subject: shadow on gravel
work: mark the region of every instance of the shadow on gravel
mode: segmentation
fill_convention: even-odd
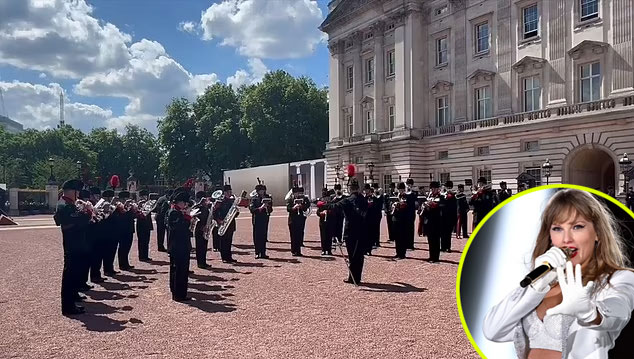
[[[203,283],[189,283],[188,286],[190,288],[195,289],[201,292],[218,291],[224,291],[227,290],[220,285],[210,285]]]
[[[365,291],[376,292],[381,292],[402,293],[419,292],[423,292],[427,290],[426,288],[419,288],[409,284],[400,282],[394,282],[397,284],[377,283],[362,283],[358,286],[365,288],[361,289]]]
[[[442,263],[446,263],[455,265],[459,265],[459,262],[457,261],[453,261],[444,259],[440,259],[438,262]],[[428,262],[428,259],[426,258],[409,258],[412,259],[420,261],[427,262]]]
[[[171,264],[167,261],[157,260],[153,260],[149,262],[147,262],[153,265],[163,265],[168,266]]]
[[[271,257],[265,261],[288,263],[292,263],[294,264],[301,263],[298,259],[294,258],[276,258]]]
[[[254,245],[237,244],[233,244],[233,247],[240,249],[249,249],[253,250],[254,249]]]
[[[105,289],[109,291],[116,291],[131,290],[132,288],[129,284],[125,283],[109,282],[105,282],[98,284],[101,286]]]
[[[92,299],[95,300],[119,300],[127,297],[115,292],[105,291],[98,291],[92,290],[84,293],[86,295]]]
[[[140,275],[136,276],[124,274],[116,274],[112,277],[120,281],[125,282],[134,282],[151,283],[157,280],[157,278],[149,277],[143,276],[145,275]]]
[[[235,269],[231,268],[225,268],[213,267],[208,269],[211,271],[217,273],[241,273]]]
[[[223,282],[227,281],[227,279],[217,276],[211,275],[191,274],[188,277],[202,282],[217,281]]]
[[[214,301],[221,301],[225,299],[225,297],[219,294],[210,294],[198,292],[189,292],[189,296],[193,299],[184,303],[188,305],[209,313],[228,312],[232,312],[236,310],[235,305],[228,303],[214,303]]]
[[[283,248],[267,247],[266,250],[269,251],[286,252],[291,252],[291,249],[289,248]]]
[[[84,327],[89,331],[102,332],[116,332],[126,330],[126,324],[130,321],[111,319],[103,314],[107,314],[119,313],[122,311],[131,311],[133,307],[127,306],[120,308],[113,307],[101,302],[89,302],[83,303],[87,313],[69,317],[72,319],[82,322]],[[138,318],[137,321],[141,322]]]
[[[142,269],[132,268],[134,269],[129,269],[128,271],[133,273],[136,274],[144,275],[153,274],[158,274],[158,271],[155,269]]]

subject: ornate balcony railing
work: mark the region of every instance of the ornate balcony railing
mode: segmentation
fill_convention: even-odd
[[[342,146],[354,144],[367,143],[376,143],[396,139],[420,139],[428,137],[458,133],[465,133],[493,128],[508,126],[530,121],[550,119],[565,119],[566,116],[587,112],[609,110],[620,107],[634,106],[634,95],[622,97],[613,98],[596,101],[549,108],[535,111],[505,115],[484,119],[458,123],[433,128],[413,129],[401,129],[388,132],[356,135],[351,137],[334,139],[326,144],[326,149],[331,149]]]

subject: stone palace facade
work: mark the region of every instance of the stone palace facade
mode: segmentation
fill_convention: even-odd
[[[625,178],[618,165],[624,152],[634,154],[634,1],[627,0],[335,0],[329,4],[329,14],[320,29],[328,34],[330,51],[329,138],[325,151],[329,186],[334,183],[336,164],[343,169],[349,163],[356,163],[359,179],[369,176],[369,168],[373,167],[373,178],[383,186],[411,174],[417,185],[428,185],[431,178],[444,181],[450,178],[456,184],[484,176],[493,182],[495,189],[502,180],[515,189],[519,180],[534,178],[535,184],[545,184],[547,179],[542,164],[548,159],[552,167],[549,183],[572,183],[605,190],[612,186],[621,194]]]

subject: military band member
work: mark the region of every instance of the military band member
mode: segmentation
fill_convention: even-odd
[[[443,231],[443,225],[442,212],[445,206],[445,200],[440,194],[440,184],[437,180],[430,183],[430,195],[424,205],[423,214],[423,218],[424,222],[423,227],[424,234],[427,238],[429,247],[429,256],[428,261],[432,263],[438,262],[439,260],[441,245],[441,238]]]
[[[103,263],[103,270],[105,275],[111,276],[118,273],[114,268],[114,261],[117,251],[119,240],[119,225],[121,214],[118,206],[119,202],[118,198],[114,198],[115,194],[113,190],[106,190],[102,192],[102,197],[117,208],[114,212],[109,215],[106,219],[101,222],[102,229],[101,233],[103,236],[103,246],[104,250],[102,259]]]
[[[290,231],[291,250],[292,256],[303,256],[301,252],[301,248],[303,244],[304,231],[305,227],[306,217],[304,213],[310,206],[310,201],[303,194],[303,188],[299,187],[293,187],[292,191],[293,195],[287,202],[288,219],[289,233]]]
[[[325,208],[331,201],[330,192],[327,188],[323,188],[321,197],[317,204],[317,215],[319,218],[319,225],[321,245],[322,252],[321,255],[332,255],[333,235],[335,226],[330,223],[336,221],[336,217],[332,215],[333,210]]]
[[[415,250],[414,244],[415,238],[414,239],[415,232],[416,208],[415,204],[417,200],[418,194],[414,187],[414,182],[412,178],[408,178],[406,181],[406,186],[407,200],[410,205],[407,206],[408,220],[405,231],[407,240],[407,249]]]
[[[95,243],[96,229],[96,223],[92,220],[86,227],[85,233],[86,232],[83,251],[86,254],[80,258],[80,271],[79,282],[77,285],[79,291],[86,291],[93,288],[93,287],[87,284],[89,278],[90,266],[90,257]],[[78,199],[79,199],[85,202],[90,202],[90,190],[82,189],[78,195]]]
[[[190,254],[191,249],[190,230],[189,230],[191,218],[186,212],[190,197],[189,193],[185,191],[174,192],[172,199],[173,204],[167,215],[167,222],[169,229],[167,233],[168,237],[167,248],[170,258],[170,290],[172,294],[172,299],[176,301],[185,301],[190,299],[187,294]]]
[[[450,253],[451,251],[451,238],[457,223],[458,209],[458,205],[455,192],[453,190],[453,182],[448,180],[445,184],[446,190],[444,197],[444,206],[442,209],[442,218],[443,226],[441,238],[440,249],[442,251]]]
[[[235,199],[232,193],[232,189],[231,185],[227,184],[223,187],[224,196],[222,199],[217,201],[214,207],[214,213],[213,218],[217,221],[218,225],[213,231],[217,233],[219,227],[223,225],[225,219],[230,209],[234,203]],[[218,236],[221,256],[223,263],[236,263],[238,260],[233,259],[231,250],[232,246],[233,236],[236,229],[235,217],[229,225],[227,230],[223,236]]]
[[[220,250],[220,243],[219,236],[217,230],[213,230],[215,231],[212,231],[212,247],[214,252],[219,252]],[[224,198],[224,194],[223,197],[219,199],[214,201],[214,203],[212,203],[212,208],[216,208],[216,204],[218,204]],[[219,186],[216,186],[214,190],[215,191],[220,190],[224,187]]]
[[[151,234],[153,227],[151,212],[146,214],[145,214],[139,209],[136,219],[137,219],[136,228],[138,244],[138,250],[139,260],[143,262],[149,262],[153,260],[149,256],[149,246]],[[149,200],[149,191],[145,189],[139,192],[140,199],[139,206],[141,209],[145,202]]]
[[[463,238],[468,238],[467,224],[468,220],[469,205],[467,199],[466,195],[464,192],[464,185],[459,183],[458,188],[458,192],[456,196],[458,208],[458,222],[456,230],[456,234],[458,239]]]
[[[169,200],[173,193],[173,190],[166,190],[165,194],[159,198],[151,212],[156,214],[155,218],[156,222],[157,234],[157,244],[159,252],[166,252],[165,243],[166,221],[166,214],[170,207]]]
[[[360,284],[362,280],[362,273],[364,262],[364,250],[367,246],[368,239],[365,235],[366,218],[368,207],[368,201],[359,192],[359,185],[356,179],[352,179],[349,186],[350,194],[341,200],[327,205],[327,208],[340,208],[345,218],[345,224],[343,232],[343,238],[346,244],[349,261],[349,277],[343,281],[347,283]]]
[[[198,220],[196,223],[194,231],[196,259],[198,268],[205,269],[211,268],[206,261],[206,257],[208,245],[208,240],[206,239],[204,234],[206,225],[211,218],[209,218],[210,211],[209,204],[205,191],[198,191],[195,195],[197,203],[194,207],[200,211],[197,216]]]
[[[266,259],[270,258],[266,254],[266,244],[268,237],[269,218],[273,210],[272,203],[272,199],[270,195],[266,194],[266,186],[260,183],[254,187],[257,194],[250,201],[249,209],[252,215],[253,239],[256,259]]]
[[[83,187],[83,183],[78,180],[71,180],[65,182],[62,187],[63,194],[59,201],[58,201],[54,218],[56,225],[61,227],[63,240],[64,262],[61,287],[61,306],[63,315],[71,315],[85,313],[83,307],[75,305],[75,301],[80,298],[77,286],[81,279],[81,258],[86,255],[85,249],[86,233],[91,217],[89,213],[79,210],[75,203],[79,192]]]
[[[390,182],[388,191],[384,194],[384,211],[386,215],[387,226],[388,232],[388,241],[390,242],[394,241],[395,235],[394,237],[393,223],[393,219],[392,206],[393,202],[391,198],[397,196],[396,187],[396,183]]]
[[[101,283],[106,280],[101,275],[101,268],[104,252],[105,254],[106,242],[107,239],[105,235],[107,231],[105,223],[103,219],[93,224],[94,228],[94,234],[92,238],[93,241],[90,250],[89,258],[90,264],[90,268],[89,272],[90,276],[90,281],[93,283]],[[101,190],[97,187],[91,187],[90,190],[91,194],[90,201],[94,206],[101,198]]]
[[[335,207],[329,215],[332,215],[333,219],[333,243],[337,242],[339,244],[343,243],[343,221],[344,217],[342,212],[340,208]],[[343,192],[341,184],[336,183],[334,186],[335,193],[332,200],[334,204],[346,197]]]
[[[382,216],[382,212],[384,207],[384,203],[385,197],[383,194],[378,192],[379,188],[378,183],[372,183],[372,200],[373,201],[369,202],[368,219],[370,232],[370,239],[371,245],[375,248],[380,247],[380,237]]]
[[[407,250],[411,244],[409,237],[410,234],[409,227],[413,227],[413,223],[411,223],[411,211],[415,209],[415,197],[410,196],[406,191],[406,183],[400,182],[397,187],[397,198],[392,204],[392,214],[393,223],[392,228],[395,238],[396,253],[395,258],[398,259],[405,259]]]
[[[487,185],[487,181],[485,177],[480,177],[478,180],[478,191],[471,197],[470,202],[474,209],[473,212],[473,226],[472,230],[476,228],[477,226],[484,218],[497,204],[497,198],[495,194],[491,189],[489,185]]]
[[[507,188],[507,184],[505,181],[501,181],[499,185],[500,185],[500,190],[498,190],[498,196],[497,203],[501,203],[512,196],[512,190]]]
[[[123,208],[120,207],[121,215],[119,225],[119,246],[117,254],[118,256],[119,270],[129,270],[135,268],[129,262],[129,253],[132,246],[135,229],[135,220],[136,214],[132,208],[131,209],[129,198],[131,194],[127,191],[121,191],[119,194],[119,199],[123,204]]]

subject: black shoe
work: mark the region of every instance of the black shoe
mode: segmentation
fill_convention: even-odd
[[[351,278],[346,278],[348,279],[343,280],[344,283],[352,284],[356,284],[355,283]]]
[[[446,249],[447,254],[448,253],[451,253],[453,251],[450,249]]]
[[[144,262],[150,262],[153,260],[150,258],[140,258],[139,261]]]
[[[90,282],[91,281],[93,283],[103,283],[105,280],[106,279],[102,277],[98,277],[96,278],[91,278]]]
[[[159,247],[158,250],[160,252],[167,252],[167,249],[164,247]]]
[[[428,258],[426,261],[430,263],[437,263],[440,261],[438,260],[433,259],[429,258]]]
[[[255,259],[259,259],[262,257],[258,254],[256,254],[255,257]]]
[[[237,263],[238,261],[237,260],[232,258],[233,259],[229,259],[229,262],[232,263]]]
[[[76,315],[85,313],[85,309],[83,307],[79,306],[75,306],[67,309],[63,309],[62,312],[62,314],[66,316],[71,315]]]
[[[134,269],[135,267],[131,265],[127,265],[129,266],[120,266],[120,270],[125,271],[127,271],[131,269]]]
[[[80,294],[78,294],[74,297],[74,301],[77,302],[81,302],[85,300],[86,298],[86,297]]]
[[[190,301],[193,298],[189,297],[182,297],[184,298],[174,297],[173,295],[172,299],[175,301],[180,302]]]
[[[188,274],[194,274],[194,271],[190,270],[189,269]]]
[[[269,259],[269,256],[267,255],[260,255],[260,258],[263,259]]]
[[[322,251],[321,254],[322,256],[326,255],[326,251]]]
[[[198,268],[204,269],[208,269],[212,267],[211,266],[207,264],[201,264],[203,265],[198,265]]]
[[[104,271],[104,274],[109,276],[113,276],[119,273],[118,271],[114,270],[112,271]]]
[[[218,249],[215,249],[214,247],[213,252],[218,252]]]
[[[326,254],[332,256],[333,255],[331,251],[327,251]]]

